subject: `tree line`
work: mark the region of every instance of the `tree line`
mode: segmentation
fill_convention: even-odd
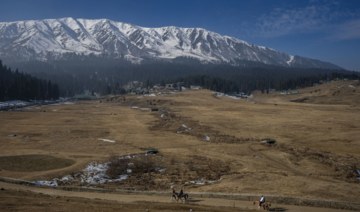
[[[230,77],[222,72],[224,76],[212,75],[196,75],[179,78],[174,81],[169,81],[166,83],[173,82],[181,82],[188,87],[191,85],[198,85],[211,90],[224,93],[244,93],[249,94],[256,89],[268,94],[271,89],[280,90],[290,90],[312,86],[315,84],[327,81],[342,79],[356,80],[360,79],[360,73],[339,71],[335,72],[323,72],[320,70],[315,71],[314,74],[307,74],[300,71],[294,76],[289,75],[286,73],[279,74],[279,70],[275,71],[271,71],[267,73],[257,74],[253,72],[253,75],[233,75]],[[269,76],[270,72],[272,76]]]
[[[22,73],[17,70],[13,71],[10,67],[3,65],[0,59],[0,101],[15,100],[42,100],[59,99],[59,89],[58,85],[53,83],[49,80],[44,80],[34,77],[29,74]]]
[[[247,62],[244,66],[235,66],[227,64],[205,64],[198,61],[185,58],[180,58],[170,61],[144,61],[140,64],[133,64],[128,61],[113,59],[107,57],[89,56],[74,56],[68,58],[43,62],[39,61],[30,61],[21,63],[14,61],[10,64],[28,72],[33,76],[49,80],[59,85],[60,91],[60,96],[69,97],[86,92],[95,93],[104,95],[109,94],[120,94],[124,93],[123,86],[130,81],[140,81],[145,83],[147,87],[163,82],[165,83],[184,82],[188,85],[199,85],[212,90],[227,93],[249,93],[255,90],[260,90],[267,93],[270,89],[282,90],[295,89],[299,87],[303,87],[310,86],[323,80],[327,81],[338,78],[359,79],[359,73],[352,72],[344,70],[299,68],[281,67]]]

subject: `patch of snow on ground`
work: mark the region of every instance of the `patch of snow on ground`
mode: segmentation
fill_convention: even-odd
[[[127,169],[127,174],[123,174],[118,176],[118,177],[113,179],[109,177],[106,173],[109,167],[110,162],[101,163],[97,162],[91,162],[80,172],[71,175],[67,175],[61,178],[56,178],[47,181],[45,180],[34,181],[35,185],[42,186],[52,187],[56,187],[60,185],[65,185],[74,182],[78,181],[82,184],[88,184],[92,185],[108,183],[113,182],[119,182],[128,179],[129,175],[132,173],[132,169]],[[146,154],[135,154],[133,155],[127,155],[119,157],[121,159],[129,159],[137,157],[141,155],[148,155]],[[159,168],[159,172],[165,171],[165,169]]]
[[[186,125],[184,124],[183,124],[178,128],[177,133],[190,132],[192,129]]]
[[[207,135],[205,135],[204,138],[205,141],[210,141],[210,137]]]
[[[232,99],[236,99],[237,100],[241,98],[234,96],[233,96],[218,92],[216,92],[215,95],[217,97],[227,97]]]
[[[145,94],[144,96],[152,97],[156,97],[156,94],[152,93],[150,94]]]
[[[56,187],[58,186],[57,180],[53,179],[55,180],[45,181],[37,181],[33,182],[35,183],[35,185],[41,186]]]
[[[114,143],[117,141],[108,139],[100,138],[98,139],[98,140],[106,142]]]
[[[106,173],[109,167],[110,162],[105,163],[101,163],[93,162],[88,165],[83,171],[83,175],[81,177],[81,183],[93,184],[102,184],[112,182],[117,182],[128,179],[129,175],[127,174],[120,175],[116,178],[114,179],[108,178],[110,177],[106,175]]]
[[[225,97],[237,100],[250,98],[254,97],[251,95],[247,95],[243,93],[232,95],[225,94],[225,93],[216,92],[214,93],[215,97]]]
[[[67,175],[63,177],[59,180],[64,183],[72,182],[74,179],[75,178],[70,175]]]
[[[81,183],[94,184],[102,184],[107,182],[108,181],[108,177],[106,174],[106,172],[108,168],[108,163],[103,163],[91,162],[83,171],[83,173],[81,177]]]
[[[67,101],[62,104],[67,105],[72,105],[76,103],[72,102]]]
[[[31,104],[31,103],[19,100],[11,100],[13,101],[0,102],[0,109],[6,109],[17,108],[24,107]]]
[[[187,182],[190,184],[201,185],[211,184],[221,181],[221,177],[219,180],[207,180],[203,178],[199,179]]]

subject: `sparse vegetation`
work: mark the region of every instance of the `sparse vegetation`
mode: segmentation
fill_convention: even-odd
[[[107,172],[107,175],[112,178],[116,178],[118,176],[122,174],[127,174],[131,173],[133,175],[141,175],[145,173],[149,173],[154,172],[158,169],[162,167],[159,156],[151,156],[140,155],[132,158],[125,158],[116,156],[112,156],[110,160],[109,168]]]
[[[120,158],[116,156],[112,156],[110,159],[110,162],[109,167],[106,174],[111,178],[115,178],[123,174],[127,174],[127,170],[129,167],[130,160],[125,158],[123,159],[118,159]]]
[[[0,170],[2,176],[41,180],[57,178],[82,170],[90,161],[108,161],[109,154],[118,156],[139,153],[145,154],[148,147],[156,147],[160,153],[127,161],[114,161],[114,168],[107,173],[113,177],[132,171],[126,180],[98,185],[103,188],[141,190],[169,190],[170,185],[181,186],[185,185],[186,192],[199,191],[204,192],[259,193],[320,199],[331,198],[338,201],[348,201],[357,202],[360,189],[353,165],[359,161],[358,143],[360,120],[357,104],[359,94],[357,81],[348,80],[321,84],[317,86],[299,90],[290,95],[255,93],[253,98],[245,100],[236,100],[225,97],[214,98],[211,91],[205,90],[189,91],[163,96],[126,96],[126,101],[121,97],[112,97],[113,101],[80,101],[72,105],[41,106],[41,109],[29,108],[24,112],[13,111],[0,113],[0,118],[5,124],[0,128],[1,150],[3,155],[34,154],[39,151],[48,152],[59,158],[72,158],[78,165],[63,168],[36,172],[23,172]],[[158,107],[159,111],[143,111],[131,108],[132,106],[149,107],[150,103]],[[276,138],[276,145],[270,146],[261,144],[262,138]],[[306,103],[290,102],[290,100],[310,96]],[[190,131],[177,134],[178,128],[184,124]],[[116,143],[102,142],[97,138],[114,139]],[[332,91],[340,90],[339,95],[332,97]],[[204,140],[205,135],[209,137],[208,141]]]

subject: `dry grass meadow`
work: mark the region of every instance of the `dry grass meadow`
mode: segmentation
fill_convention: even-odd
[[[354,171],[360,168],[360,85],[358,81],[338,81],[300,90],[298,94],[285,95],[256,93],[251,100],[238,100],[225,97],[217,97],[209,90],[187,91],[163,96],[137,96],[115,97],[94,101],[79,101],[74,104],[53,105],[24,108],[18,111],[0,111],[0,176],[30,180],[49,179],[80,171],[91,161],[107,161],[111,157],[143,152],[152,146],[160,151],[153,161],[166,169],[163,173],[152,172],[135,174],[125,181],[118,183],[99,186],[111,189],[116,188],[168,191],[172,184],[176,187],[185,186],[186,192],[213,192],[279,196],[331,201],[360,202],[360,184]],[[202,179],[214,182],[203,185],[196,185],[188,182]],[[268,138],[277,140],[275,144],[264,144],[263,140]],[[101,141],[100,138],[114,140],[114,143]],[[16,196],[16,193],[8,192],[6,196]],[[59,204],[63,204],[64,199],[59,199]],[[152,107],[154,111],[143,109]]]

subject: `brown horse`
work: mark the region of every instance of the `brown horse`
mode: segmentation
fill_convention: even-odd
[[[264,210],[270,210],[271,204],[271,202],[267,202],[259,204],[261,203],[259,201],[255,201],[254,200],[253,205],[258,205],[260,209],[261,206]]]

